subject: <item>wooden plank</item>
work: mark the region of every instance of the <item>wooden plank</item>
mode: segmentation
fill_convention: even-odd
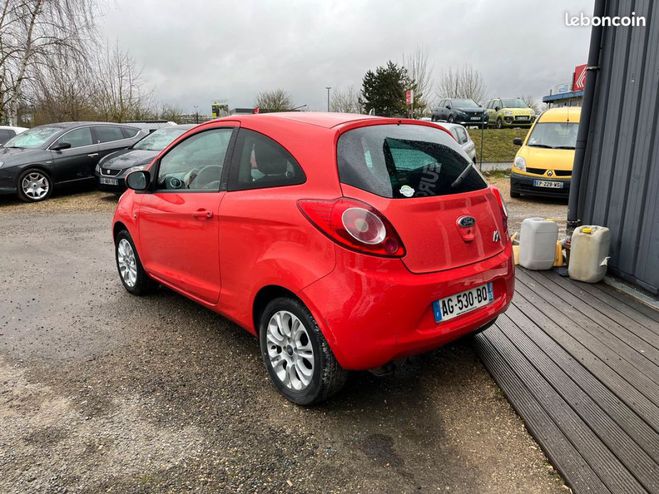
[[[573,281],[559,276],[548,278],[539,272],[520,270],[525,275],[545,284],[548,289],[556,293],[565,300],[574,302],[574,306],[579,308],[582,312],[604,327],[616,328],[616,333],[630,333],[641,339],[656,350],[659,350],[659,339],[654,332],[646,328],[587,293],[577,287]]]
[[[546,334],[566,351],[577,361],[600,380],[603,384],[640,416],[645,422],[657,432],[659,432],[659,408],[640,392],[592,351],[593,345],[590,338],[572,330],[568,332],[563,326],[570,323],[565,316],[539,298],[536,293],[525,291],[518,291],[512,303],[522,312],[530,316]],[[580,335],[583,339],[583,343],[576,338]]]
[[[542,329],[543,319],[534,313],[524,313],[512,304],[506,313],[525,334],[542,349],[545,354],[561,369],[593,400],[614,420],[621,425],[627,434],[652,458],[659,458],[659,434],[654,430],[625,403],[621,400],[564,349],[548,336]]]
[[[533,281],[520,278],[518,284],[526,286],[526,290],[518,290],[517,294],[531,302],[538,304],[544,314],[557,323],[559,327],[573,335],[577,340],[588,343],[588,349],[637,389],[656,405],[659,405],[659,390],[656,385],[657,367],[643,356],[614,338],[606,338],[607,331],[597,325],[593,325],[588,318],[580,317],[580,313],[570,306],[557,302],[555,297],[542,286]]]
[[[622,325],[627,327],[627,322],[632,321],[632,325],[636,328],[641,327],[652,333],[649,337],[656,337],[655,342],[659,344],[659,322],[648,315],[648,311],[653,311],[653,309],[638,302],[632,301],[622,301],[621,294],[618,290],[606,291],[599,290],[592,284],[579,282],[566,278],[562,277],[557,273],[553,271],[545,271],[540,274],[560,285],[564,287],[573,294],[578,293],[580,297],[584,292],[588,294],[585,300],[590,305],[596,308],[601,307],[600,303],[601,301],[611,314],[616,314],[616,318],[622,318],[623,322],[617,321]],[[656,317],[659,317],[659,312],[654,311]]]
[[[578,415],[574,411],[528,360],[533,359],[534,355],[525,356],[504,333],[514,323],[504,314],[497,323],[497,327],[490,328],[487,333],[487,338],[511,367],[520,380],[526,385],[538,402],[575,447],[597,475],[610,490],[616,493],[634,493],[643,494],[647,492],[626,468]]]
[[[647,375],[653,375],[657,372],[659,365],[659,351],[651,345],[628,330],[605,318],[601,318],[592,307],[587,306],[546,278],[530,276],[526,273],[519,273],[517,281],[524,284],[528,288],[539,294],[547,302],[570,318],[573,322],[585,330],[616,353],[626,359],[628,363]]]
[[[547,354],[544,347],[533,341],[520,328],[520,324],[535,325],[532,321],[517,311],[517,317],[507,314],[501,317],[498,326],[507,339],[521,352],[540,375],[544,378],[579,417],[597,436],[611,452],[646,490],[659,492],[659,466],[627,433],[622,426],[626,424],[626,420],[620,425],[608,415],[601,406],[576,384],[572,377],[557,365]]]
[[[551,462],[561,473],[570,487],[577,493],[585,492],[606,493],[610,492],[577,450],[538,403],[524,383],[519,378],[486,337],[491,328],[485,332],[474,337],[474,343],[481,359],[516,411],[523,419],[529,431],[536,439]]]
[[[629,295],[615,288],[604,283],[597,283],[590,286],[596,291],[601,292],[609,296],[616,298],[630,307],[636,312],[643,314],[647,318],[658,323],[659,323],[659,311],[643,303],[639,302]]]

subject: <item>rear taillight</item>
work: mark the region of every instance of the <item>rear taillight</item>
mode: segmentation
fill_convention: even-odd
[[[508,235],[508,212],[502,195],[500,191],[497,187],[491,186],[492,190],[494,194],[501,209],[504,228],[506,236]]]
[[[387,257],[404,257],[405,249],[397,233],[391,224],[378,210],[366,203],[353,199],[339,198],[332,200],[323,200],[307,199],[298,201],[298,207],[305,217],[317,228],[332,240],[349,249],[368,254]]]

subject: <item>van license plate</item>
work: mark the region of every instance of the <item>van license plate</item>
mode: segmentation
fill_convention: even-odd
[[[534,180],[532,184],[536,187],[553,188],[563,188],[564,183],[563,182],[559,182],[542,180]]]
[[[472,121],[479,120],[480,120],[481,117],[470,117],[470,118]]]
[[[442,322],[453,318],[470,311],[487,305],[494,300],[492,282],[436,301],[432,303],[434,316],[436,323]]]
[[[106,185],[118,185],[118,180],[113,178],[109,178],[101,177],[100,179],[100,183]]]

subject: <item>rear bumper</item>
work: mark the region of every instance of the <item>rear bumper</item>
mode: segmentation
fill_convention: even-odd
[[[511,247],[508,243],[504,251],[489,259],[455,269],[421,275],[411,273],[400,260],[384,259],[350,253],[337,248],[337,267],[333,272],[303,290],[303,299],[314,314],[338,361],[345,369],[360,370],[378,367],[399,358],[432,350],[479,329],[493,320],[509,306],[514,290],[514,270]],[[479,286],[492,281],[495,299],[490,305],[472,311],[445,322],[436,323],[432,311],[433,301]]]
[[[551,197],[568,198],[569,196],[570,185],[571,179],[559,179],[549,178],[541,176],[535,177],[528,176],[511,173],[510,184],[511,182],[511,192],[514,193],[544,197]],[[534,180],[540,180],[559,183],[563,183],[563,188],[554,188],[538,187],[534,185]]]

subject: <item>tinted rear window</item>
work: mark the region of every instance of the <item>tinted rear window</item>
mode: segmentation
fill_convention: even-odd
[[[397,198],[436,196],[460,193],[486,188],[487,184],[452,137],[442,130],[416,125],[379,125],[360,128],[346,132],[340,137],[337,149],[339,173],[341,182],[384,197]]]

